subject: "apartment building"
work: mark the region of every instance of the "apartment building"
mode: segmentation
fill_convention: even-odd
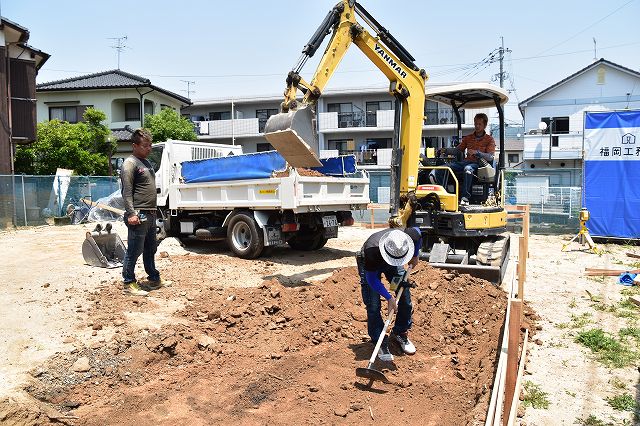
[[[321,157],[350,154],[355,154],[359,166],[371,174],[371,197],[372,201],[387,202],[390,179],[389,175],[394,124],[394,99],[384,86],[326,90],[320,99],[317,108],[317,127]],[[273,96],[200,100],[194,101],[192,105],[182,110],[183,115],[187,116],[197,125],[199,140],[242,145],[244,152],[257,152],[273,149],[264,137],[263,131],[269,116],[278,113],[283,96]],[[452,108],[428,100],[425,104],[422,146],[435,148],[450,146],[457,129]],[[482,110],[465,110],[462,116],[463,120],[462,129],[465,134],[473,131],[473,116]]]

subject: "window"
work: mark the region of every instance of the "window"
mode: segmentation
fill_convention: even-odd
[[[136,102],[137,103],[125,103],[125,121],[136,121],[140,120],[140,104]]]
[[[229,111],[224,111],[220,112],[210,112],[209,115],[209,120],[215,121],[218,120],[230,120],[231,118],[231,112]]]
[[[518,163],[519,161],[519,154],[508,154],[508,162],[511,163]]]
[[[159,145],[154,145],[150,153],[146,159],[150,162],[154,171],[158,172],[159,168],[160,168],[163,150],[163,147]]]
[[[257,143],[256,148],[256,152],[261,152],[270,151],[274,150],[273,146],[269,143]]]
[[[553,134],[569,134],[569,117],[542,117],[541,121],[547,123],[547,128],[542,132],[545,134],[549,134],[549,125],[552,119],[551,130]]]
[[[328,150],[338,150],[341,155],[346,153],[351,148],[355,149],[355,144],[353,140],[349,139],[329,139],[328,142]]]
[[[147,101],[145,101],[144,104],[144,114],[148,114],[153,115],[154,113],[154,107],[153,102]]]
[[[83,116],[86,109],[92,107],[92,105],[78,105],[76,106],[61,106],[49,107],[49,119],[52,120],[56,119],[62,121],[66,121],[70,123],[75,123],[83,121]]]
[[[377,127],[377,110],[392,110],[392,101],[375,101],[373,102],[366,102],[366,126],[371,127]]]
[[[259,133],[263,133],[267,121],[269,117],[278,113],[278,109],[259,109],[257,110],[256,111],[256,117],[258,118],[259,122]]]
[[[364,116],[362,110],[350,103],[329,103],[327,107],[328,107],[328,112],[334,112],[338,113],[338,128],[357,127],[362,127],[364,124]],[[358,110],[360,111],[354,111],[354,108]]]

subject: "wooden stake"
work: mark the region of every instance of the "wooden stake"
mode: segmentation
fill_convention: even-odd
[[[520,320],[522,308],[522,299],[516,299],[511,301],[511,308],[509,320],[509,339],[506,368],[505,393],[505,400],[502,415],[503,425],[507,425],[509,418],[511,408],[514,398],[518,398],[514,395],[517,379],[518,361],[518,357],[520,338]]]
[[[518,298],[524,301],[524,284],[526,280],[526,271],[527,249],[527,244],[525,236],[519,236],[519,246],[518,269]]]
[[[525,205],[525,211],[523,221],[523,235],[525,238],[525,250],[527,259],[529,257],[528,244],[529,239],[530,217],[530,207],[527,203],[527,205]]]

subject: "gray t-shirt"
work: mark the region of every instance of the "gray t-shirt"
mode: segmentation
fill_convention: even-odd
[[[146,160],[140,159],[131,154],[124,162],[121,169],[122,195],[125,206],[126,215],[133,215],[136,210],[155,210],[157,206],[157,200],[155,180],[155,173],[150,163]]]

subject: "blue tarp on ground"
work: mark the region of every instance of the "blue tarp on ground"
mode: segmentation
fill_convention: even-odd
[[[319,160],[323,165],[320,167],[314,167],[313,169],[325,175],[332,176],[343,176],[348,174],[352,174],[356,172],[356,159],[354,155],[344,155],[346,156],[333,157]]]
[[[286,163],[283,157],[277,151],[266,151],[268,152],[255,153],[202,160],[187,161],[182,163],[182,176],[185,183],[191,183],[236,180],[269,178],[274,171],[283,171],[286,167]]]
[[[640,238],[640,109],[629,111],[605,112],[587,112],[585,118],[584,149],[584,206],[591,212],[587,226],[592,236],[624,238]]]

